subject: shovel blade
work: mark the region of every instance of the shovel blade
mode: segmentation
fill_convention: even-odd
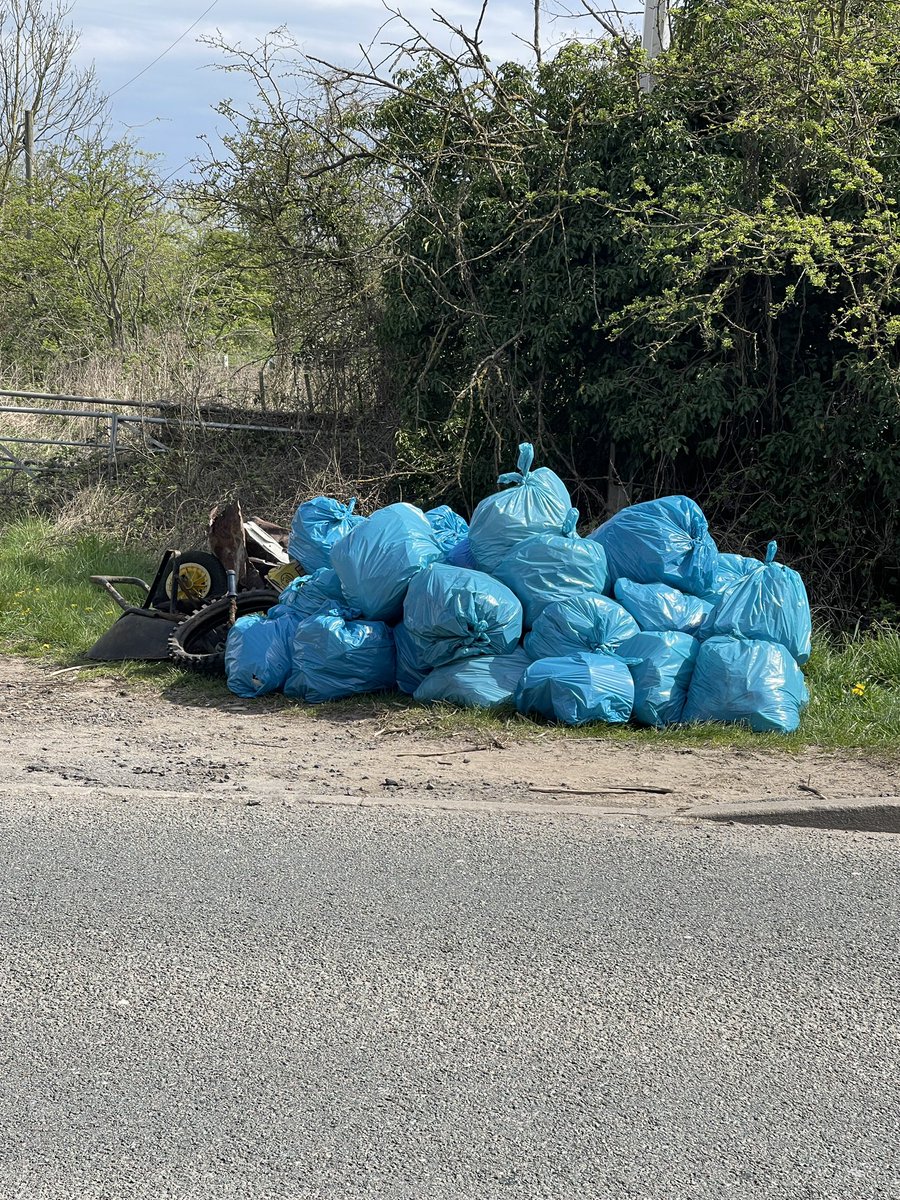
[[[150,614],[146,616],[133,613],[123,613],[113,625],[86,653],[85,657],[90,660],[107,662],[118,661],[163,661],[169,658],[169,636],[175,626],[174,622]]]

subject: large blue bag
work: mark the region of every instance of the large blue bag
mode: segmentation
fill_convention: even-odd
[[[620,511],[588,536],[605,547],[612,580],[624,577],[639,583],[667,583],[683,591],[700,596],[709,592],[714,582],[719,550],[708,531],[706,518],[697,504],[685,496],[670,496],[630,506]]]
[[[336,572],[331,568],[321,568],[310,575],[296,578],[279,594],[278,603],[268,612],[271,617],[292,616],[295,620],[300,620],[339,608],[344,609],[348,607]]]
[[[225,666],[227,685],[230,691],[241,697],[254,698],[279,690],[283,687],[292,667],[292,644],[296,623],[289,618],[274,619],[260,614],[252,614],[238,619],[228,633],[225,654]]]
[[[683,722],[734,722],[747,725],[756,732],[792,732],[798,728],[801,711],[808,701],[808,694],[801,670],[784,646],[773,642],[716,636],[703,643],[697,656],[687,701],[682,714]]]
[[[608,574],[605,550],[598,544],[578,537],[575,531],[579,511],[573,508],[569,511],[561,532],[536,534],[517,543],[495,568],[494,575],[508,586],[522,602],[525,628],[531,628],[545,607],[550,603],[586,593],[603,593],[607,588]]]
[[[547,605],[535,622],[532,631],[525,637],[524,646],[532,660],[563,657],[583,652],[612,654],[616,652],[621,644],[639,633],[639,627],[631,615],[618,603],[597,593],[586,593]]]
[[[519,446],[518,471],[499,476],[498,484],[511,486],[482,500],[477,507],[470,522],[469,537],[472,552],[479,569],[491,574],[516,543],[538,533],[560,533],[572,505],[567,489],[557,475],[546,467],[531,471],[534,454],[533,445],[524,443]]]
[[[714,581],[711,591],[704,598],[714,604],[737,583],[745,576],[765,565],[758,559],[742,555],[719,552]]]
[[[509,654],[482,656],[458,660],[442,665],[430,673],[416,690],[414,697],[416,701],[426,703],[447,702],[465,707],[490,708],[513,702],[516,688],[529,662],[524,650],[518,649]]]
[[[404,624],[416,651],[417,664],[420,669],[438,666],[457,658],[488,654],[507,654],[518,645],[522,632],[522,606],[512,591],[502,583],[483,573],[452,567],[446,564],[435,564],[417,574],[410,583],[404,603]]]
[[[300,505],[293,518],[287,552],[294,561],[300,563],[308,574],[331,566],[330,555],[332,546],[366,519],[353,513],[356,502],[355,498],[346,506],[331,497],[319,496]]]
[[[311,703],[319,703],[370,692],[393,689],[396,678],[395,650],[392,630],[384,623],[350,619],[339,612],[332,612],[304,620],[295,627],[292,649],[292,668],[283,689],[286,695],[303,699]]]
[[[459,542],[447,553],[445,561],[450,565],[469,569],[477,569],[475,559],[471,549],[471,545],[467,535],[464,539]]]
[[[614,595],[619,602],[635,619],[643,631],[673,631],[696,635],[707,615],[711,612],[713,604],[696,596],[689,595],[665,584],[641,584],[625,578],[615,580]]]
[[[618,652],[629,665],[635,687],[633,716],[639,723],[656,727],[661,727],[681,721],[699,647],[698,641],[688,634],[675,631],[641,632],[622,644]]]
[[[774,561],[778,544],[773,540],[768,546],[765,564],[745,575],[727,591],[705,621],[703,627],[703,636],[730,636],[771,641],[782,644],[801,666],[808,660],[811,652],[811,615],[808,597],[801,576],[795,571]]]
[[[468,524],[465,520],[447,505],[442,505],[425,512],[425,516],[431,526],[435,538],[444,553],[445,557],[457,546],[468,537]]]
[[[634,700],[634,685],[629,668],[622,659],[606,654],[580,653],[572,656],[542,659],[529,665],[518,684],[515,700],[518,711],[523,714],[537,713],[547,718],[569,725],[578,725],[593,721],[624,723],[631,717]]]
[[[410,581],[418,571],[444,557],[430,526],[422,511],[407,503],[397,503],[377,511],[332,547],[332,561],[349,604],[369,619],[395,622],[401,618],[403,601]]]
[[[422,668],[419,663],[416,646],[402,621],[393,628],[396,656],[396,683],[399,690],[408,695],[413,695],[422,682],[430,672],[430,668]]]

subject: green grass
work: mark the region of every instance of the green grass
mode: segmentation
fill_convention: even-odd
[[[0,534],[0,643],[7,651],[31,657],[46,657],[61,663],[71,661],[86,650],[110,625],[119,611],[105,592],[89,582],[88,576],[95,574],[136,575],[151,580],[159,558],[136,550],[127,550],[105,538],[89,534],[74,535],[41,519],[28,519],[5,526]],[[138,589],[122,589],[138,605],[144,600]]]
[[[420,707],[401,696],[376,696],[310,708],[275,696],[259,702],[235,701],[221,681],[191,677],[166,664],[122,664],[93,668],[90,672],[141,682],[197,705],[251,703],[303,719],[353,720],[374,718],[387,729],[436,736],[464,734],[485,740],[540,735],[553,738],[592,738],[644,746],[698,747],[703,746],[768,748],[794,752],[809,746],[865,750],[893,756],[900,753],[900,629],[885,625],[863,635],[836,637],[818,634],[806,673],[812,697],[799,731],[791,736],[759,735],[738,727],[711,724],[659,731],[597,725],[572,729],[541,725],[510,712],[462,711],[448,706]],[[90,534],[76,534],[35,518],[9,525],[0,534],[0,650],[66,666],[78,662],[85,651],[113,623],[119,611],[110,599],[87,580],[92,573],[153,576],[159,554],[125,549],[110,540]]]

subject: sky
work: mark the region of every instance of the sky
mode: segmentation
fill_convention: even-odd
[[[242,99],[239,77],[216,69],[217,53],[199,39],[219,33],[229,42],[249,46],[279,26],[286,26],[307,53],[342,65],[360,62],[360,45],[402,39],[396,23],[381,29],[390,16],[380,0],[141,0],[74,0],[69,19],[81,32],[80,62],[95,64],[101,89],[112,96],[113,134],[130,134],[143,148],[160,156],[160,166],[166,175],[189,175],[191,158],[201,152],[200,134],[214,135],[223,124],[211,108],[222,97]],[[532,25],[532,0],[491,0],[483,29],[484,44],[492,58],[526,57],[528,52],[514,34],[528,38]],[[481,6],[475,0],[434,0],[434,5],[450,20],[471,29]],[[405,15],[425,30],[434,21],[429,0],[397,0]],[[547,41],[557,39],[573,22],[564,20],[547,29]]]

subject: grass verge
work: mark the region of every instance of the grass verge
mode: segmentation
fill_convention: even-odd
[[[892,756],[900,753],[900,630],[885,625],[860,636],[817,637],[806,673],[812,697],[799,731],[791,736],[758,735],[739,727],[710,724],[658,731],[597,725],[575,729],[541,726],[514,713],[470,711],[441,706],[425,709],[399,696],[374,696],[311,708],[279,698],[269,698],[260,704],[311,719],[376,719],[389,729],[440,736],[463,733],[483,738],[540,734],[552,737],[589,737],[648,746],[711,746],[799,750],[809,746],[866,750]],[[0,534],[0,650],[64,665],[74,664],[115,619],[119,611],[107,596],[88,581],[88,575],[106,573],[152,577],[159,558],[138,549],[128,550],[103,537],[64,530],[47,521],[32,519],[9,524]],[[145,682],[160,691],[176,690],[181,698],[201,704],[231,702],[223,681],[195,678],[165,664],[118,664],[90,669],[92,673]]]

